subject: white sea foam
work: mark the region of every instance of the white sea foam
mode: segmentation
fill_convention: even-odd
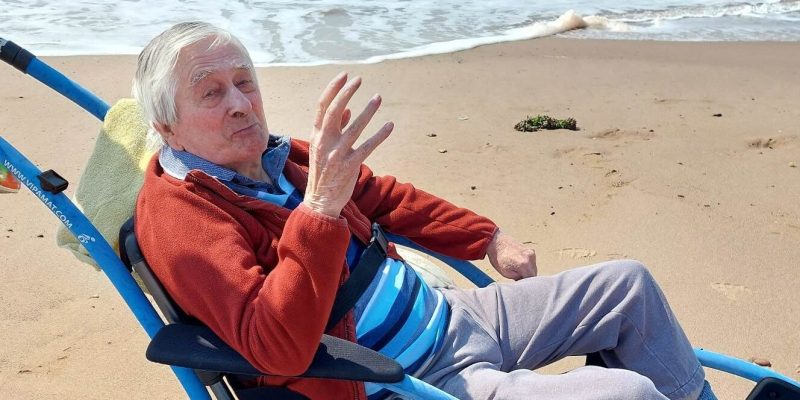
[[[770,0],[746,3],[739,0],[662,0],[655,2],[647,0],[444,0],[430,1],[388,0],[242,0],[231,2],[203,0],[84,0],[61,2],[50,0],[0,0],[0,36],[12,40],[39,55],[114,54],[135,54],[155,35],[174,23],[190,20],[204,20],[229,29],[242,39],[258,64],[285,65],[357,62],[362,63],[462,50],[486,44],[554,35],[573,37],[680,40],[800,40],[800,0]]]
[[[475,38],[469,38],[433,43],[390,54],[373,56],[363,60],[319,60],[314,64],[367,64],[376,63],[387,60],[417,57],[426,55],[441,54],[465,50],[488,44],[531,39],[550,36],[576,29],[592,28],[607,29],[618,32],[623,32],[629,29],[628,25],[623,22],[611,21],[604,17],[595,16],[581,17],[572,10],[569,10],[555,20],[534,23],[525,27],[510,29],[498,35]],[[276,66],[299,65],[295,63],[282,63],[280,64],[271,64]]]

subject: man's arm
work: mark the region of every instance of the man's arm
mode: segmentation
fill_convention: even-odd
[[[455,205],[419,189],[410,184],[397,182],[395,178],[390,176],[375,177],[367,166],[362,166],[360,175],[354,191],[353,198],[361,211],[390,231],[404,236],[427,248],[452,257],[463,259],[481,259],[486,255],[495,269],[504,277],[516,280],[537,275],[537,269],[535,252],[500,230],[492,221],[469,210]]]
[[[404,236],[429,249],[455,258],[471,260],[482,259],[486,254],[487,249],[498,228],[491,220],[462,207],[458,207],[449,202],[415,187],[411,184],[398,182],[393,176],[375,176],[367,166],[362,166],[358,182],[353,193],[353,200],[361,211],[371,220],[380,224],[390,232]]]
[[[154,271],[167,291],[181,308],[204,323],[260,370],[273,374],[291,376],[306,370],[321,339],[342,276],[346,250],[350,234],[345,220],[321,215],[301,205],[288,216],[281,238],[271,237],[265,230],[245,228],[245,223],[258,224],[251,215],[231,205],[225,209],[188,191],[145,191],[140,197],[137,209],[136,229],[140,244]],[[168,181],[153,184],[171,185]],[[325,243],[309,247],[309,243]]]

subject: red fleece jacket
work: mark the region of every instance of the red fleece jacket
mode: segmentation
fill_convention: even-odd
[[[236,193],[215,179],[199,171],[191,171],[183,182],[166,175],[155,157],[150,162],[137,203],[135,224],[138,241],[151,267],[167,291],[184,311],[204,323],[261,371],[278,376],[298,375],[307,369],[319,344],[338,288],[348,278],[345,256],[351,234],[365,242],[369,242],[371,221],[379,223],[388,231],[402,235],[432,250],[461,259],[482,259],[497,228],[492,221],[389,177],[377,177],[364,165],[351,199],[338,219],[314,212],[302,205],[292,210]],[[347,399],[366,398],[362,384],[344,381],[297,378],[263,377],[258,384],[284,386],[314,399]],[[284,170],[287,179],[301,191],[307,186],[308,143],[292,139],[290,155]],[[355,324],[351,313],[327,334],[355,341]]]

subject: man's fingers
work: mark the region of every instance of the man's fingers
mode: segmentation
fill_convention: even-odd
[[[380,106],[382,100],[379,95],[375,95],[368,103],[353,123],[343,134],[343,145],[350,147],[352,147],[364,129],[370,121]]]
[[[351,111],[349,108],[345,108],[344,112],[343,112],[341,124],[340,129],[343,131],[349,122],[351,117]]]
[[[341,72],[331,80],[323,91],[318,101],[318,109],[314,121],[314,125],[317,129],[321,129],[324,119],[325,114],[331,103],[347,80],[347,72]]]
[[[379,145],[389,137],[394,127],[394,122],[387,122],[371,137],[354,150],[354,157],[358,160],[359,164],[364,162],[364,161],[375,149]]]
[[[341,117],[348,103],[361,84],[361,77],[356,77],[345,84],[338,92],[328,107],[323,118],[322,125],[323,131],[325,127],[331,127],[330,123],[338,129],[341,121]]]
[[[517,271],[513,269],[501,269],[503,270],[498,270],[503,277],[516,281],[520,279],[521,279],[521,274]]]

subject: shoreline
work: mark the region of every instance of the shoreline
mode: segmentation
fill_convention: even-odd
[[[720,41],[708,40],[670,40],[648,39],[584,38],[565,37],[558,34],[527,39],[512,39],[484,44],[479,44],[472,47],[433,53],[416,54],[403,57],[398,55],[410,52],[414,49],[404,51],[373,56],[366,59],[354,60],[324,60],[302,63],[255,63],[256,68],[270,69],[275,68],[311,68],[331,66],[338,66],[342,67],[364,65],[373,65],[398,61],[420,59],[428,57],[445,56],[474,50],[483,47],[510,45],[521,42],[536,41],[592,42],[601,43],[619,43],[625,46],[640,47],[635,44],[645,44],[664,45],[675,44],[679,46],[705,45],[718,46],[786,46],[793,47],[800,42],[800,39],[790,41],[768,40]],[[45,59],[76,58],[121,57],[136,57],[139,53],[107,53],[85,54],[38,54],[32,51],[35,56]],[[377,61],[369,61],[372,59],[380,59]]]
[[[257,68],[270,131],[306,138],[316,100],[327,81],[343,68],[365,81],[351,104],[355,110],[377,91],[385,100],[371,127],[392,119],[397,130],[367,162],[377,173],[387,173],[492,218],[506,231],[536,249],[542,275],[613,258],[637,258],[646,264],[656,278],[690,339],[698,346],[742,358],[767,358],[775,370],[799,381],[800,363],[796,329],[800,324],[797,264],[800,257],[800,169],[789,164],[800,164],[800,71],[800,42],[664,42],[545,38],[488,45],[459,52],[365,64]],[[146,336],[103,276],[55,245],[56,221],[25,188],[19,195],[0,195],[0,289],[4,306],[0,314],[0,339],[9,344],[0,351],[0,383],[8,398],[115,398],[131,392],[145,398],[184,398],[169,369],[145,361]],[[69,180],[71,195],[100,128],[99,121],[56,93],[7,65],[0,79],[0,133],[42,169],[53,169]],[[107,101],[129,96],[135,56],[67,56],[41,58]],[[512,130],[519,119],[536,114],[576,118],[580,131],[547,131],[525,134]],[[743,398],[752,385],[714,373],[708,375],[719,398]]]

